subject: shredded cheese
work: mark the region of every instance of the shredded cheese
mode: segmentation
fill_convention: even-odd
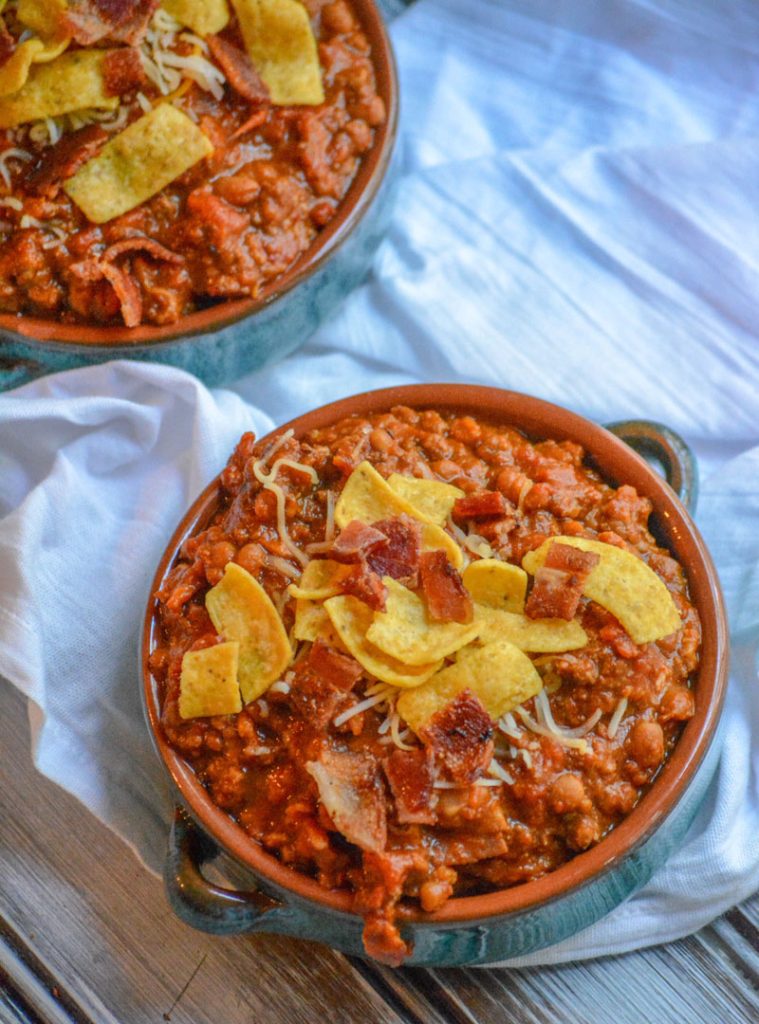
[[[388,700],[388,693],[384,692],[380,692],[368,697],[364,700],[354,705],[336,717],[333,721],[334,727],[339,727],[356,715],[377,705],[384,703]],[[395,690],[392,686],[389,690]]]
[[[492,759],[488,768],[488,774],[496,779],[497,779],[510,785],[514,785],[514,778],[500,765],[496,759]]]
[[[273,569],[289,579],[296,579],[300,574],[301,570],[286,560],[278,556],[272,555],[268,555],[266,561],[267,566]]]
[[[12,186],[10,172],[7,166],[7,161],[11,159],[19,160],[23,162],[28,162],[33,160],[33,154],[25,150],[18,147],[11,147],[0,153],[0,175],[9,191]]]
[[[506,735],[513,739],[520,739],[522,734],[520,729],[519,729],[512,713],[508,712],[501,717],[497,724],[498,729]]]
[[[330,545],[334,539],[335,533],[335,507],[336,501],[334,492],[330,490],[327,493],[327,504],[325,530],[325,544]]]
[[[578,750],[582,753],[587,753],[587,743],[584,739],[575,737],[568,737],[556,728],[552,729],[546,725],[540,723],[534,720],[524,708],[516,708],[518,714],[529,730],[537,734],[554,740],[561,745]]]
[[[623,697],[619,701],[610,719],[607,729],[607,735],[609,739],[614,739],[626,711],[628,703],[628,699]]]
[[[288,459],[278,459],[268,474],[265,471],[264,466],[268,457],[290,438],[285,435],[292,436],[292,429],[281,436],[275,446],[264,457],[253,464],[253,471],[256,478],[264,488],[274,494],[277,506],[277,527],[280,539],[286,548],[300,564],[303,569],[311,559],[292,541],[287,528],[286,517],[286,498],[284,492],[275,479],[281,465],[286,464],[296,467],[308,473],[312,472],[316,475],[312,468]]]

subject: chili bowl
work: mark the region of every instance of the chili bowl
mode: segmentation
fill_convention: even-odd
[[[658,542],[670,550],[683,567],[702,626],[701,663],[694,685],[695,711],[653,783],[625,819],[589,849],[537,879],[483,895],[453,897],[434,913],[417,912],[401,922],[402,937],[413,945],[408,965],[449,966],[485,964],[530,954],[564,940],[602,918],[645,884],[682,841],[705,795],[720,753],[715,738],[726,686],[728,663],[726,618],[718,579],[712,560],[686,508],[673,489],[634,448],[657,456],[680,491],[693,496],[693,477],[687,449],[668,429],[644,422],[617,424],[607,429],[562,408],[536,398],[494,388],[455,384],[405,386],[362,394],[330,404],[291,421],[269,435],[270,442],[291,428],[296,437],[354,415],[364,416],[400,405],[463,414],[516,428],[532,440],[573,441],[583,446],[589,464],[613,485],[629,484],[653,503],[651,527]],[[274,932],[320,941],[349,954],[363,956],[361,916],[351,912],[350,893],[329,890],[270,855],[212,800],[188,763],[168,742],[162,731],[157,686],[147,663],[156,641],[155,600],[150,596],[141,637],[140,669],[145,711],[152,739],[175,790],[178,807],[170,838],[165,877],[168,898],[175,912],[188,924],[211,933]],[[220,503],[218,479],[207,487],[182,519],[164,553],[152,582],[151,595],[159,589],[185,540],[206,527]],[[202,867],[222,850],[242,868],[249,882],[236,890],[218,885],[205,878]]]
[[[390,223],[397,176],[394,154],[398,116],[398,85],[393,50],[376,0],[350,0],[371,47],[378,95],[383,99],[386,115],[331,221],[284,273],[265,284],[255,298],[230,299],[183,316],[178,322],[164,325],[112,326],[60,322],[40,316],[0,312],[0,391],[19,386],[44,374],[124,358],[169,364],[193,373],[209,385],[229,384],[248,372],[288,355],[303,343],[362,280]]]

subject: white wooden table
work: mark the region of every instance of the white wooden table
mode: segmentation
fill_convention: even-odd
[[[25,701],[8,685],[0,680],[0,1021],[77,1024],[311,1024],[315,1021],[374,1024],[726,1024],[759,1023],[759,896],[687,940],[621,957],[551,968],[519,970],[466,970],[386,969],[350,959],[314,944],[271,936],[220,938],[198,933],[183,925],[168,908],[160,881],[142,868],[129,849],[71,797],[36,773],[31,762]]]

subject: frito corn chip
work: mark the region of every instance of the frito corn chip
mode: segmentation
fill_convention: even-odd
[[[400,695],[395,706],[401,718],[417,733],[428,723],[432,716],[467,688],[478,698],[491,718],[496,720],[542,690],[542,680],[530,659],[515,646],[502,639],[479,647],[469,647],[460,653],[455,663],[441,670],[423,685]]]
[[[555,541],[598,554],[601,560],[591,571],[583,588],[583,593],[612,614],[621,624],[635,643],[644,644],[670,635],[681,628],[682,623],[672,597],[664,583],[648,565],[629,551],[598,541],[571,536],[560,536],[549,539],[538,548],[525,556],[522,563],[524,568],[533,575],[544,563],[550,545]]]
[[[65,190],[93,224],[102,224],[140,205],[212,151],[213,146],[207,137],[188,116],[169,103],[161,103],[108,141],[99,154],[92,158],[63,185]]]
[[[424,601],[389,576],[382,580],[387,588],[386,610],[375,614],[366,634],[369,641],[386,654],[391,654],[405,665],[414,666],[428,664],[453,653],[476,637],[481,627],[477,621],[467,624],[452,622],[429,622]]]
[[[368,461],[363,461],[351,474],[337,502],[335,510],[335,521],[341,529],[354,519],[369,524],[405,513],[423,524],[422,541],[425,550],[444,549],[454,567],[459,568],[464,564],[461,550],[452,538],[439,526],[430,520],[411,503],[393,490]]]
[[[272,682],[279,678],[292,659],[292,651],[282,620],[267,593],[247,571],[235,563],[229,563],[221,581],[206,594],[206,607],[216,630],[227,640],[236,641],[240,644],[238,677],[243,700],[247,704],[262,694]]]
[[[326,610],[321,602],[312,600],[299,598],[296,602],[295,611],[295,619],[292,636],[297,640],[313,642],[319,638],[324,638],[326,633],[333,629],[332,623]]]
[[[535,653],[557,653],[577,649],[586,646],[589,638],[579,622],[559,619],[531,619],[520,613],[514,613],[481,605],[475,604],[474,618],[480,625],[479,641],[484,644],[500,640],[506,640],[523,651]]]
[[[179,715],[184,719],[238,713],[242,708],[239,686],[237,682],[239,646],[238,642],[230,641],[185,654],[181,666],[179,701]]]
[[[442,660],[436,660],[430,664],[416,665],[407,665],[377,648],[366,637],[374,614],[368,606],[353,596],[336,596],[327,600],[324,605],[340,638],[348,650],[367,671],[381,681],[403,688],[417,687],[431,677],[442,666]]]
[[[16,16],[22,24],[44,38],[57,35],[57,27],[60,18],[67,8],[67,0],[19,0],[16,10]]]
[[[290,595],[299,599],[305,599],[313,601],[322,601],[341,592],[340,581],[346,577],[351,571],[351,566],[342,564],[329,559],[313,559],[306,567],[299,581],[291,584],[288,589]]]
[[[119,102],[119,98],[107,95],[102,70],[103,61],[109,51],[84,49],[65,53],[48,63],[36,64],[28,70],[28,79],[10,95],[0,97],[0,128],[14,127],[20,124],[87,108],[96,108],[102,110],[115,110]],[[45,45],[41,40],[29,39],[28,44],[36,43],[33,56],[45,51]],[[26,44],[22,44],[0,71],[0,79],[10,63]]]
[[[445,524],[451,513],[454,504],[457,499],[464,496],[464,492],[455,486],[440,481],[424,478],[406,477],[399,474],[392,474],[386,481],[393,491],[416,508],[426,519],[440,526]]]
[[[462,580],[473,601],[481,605],[517,614],[522,613],[524,609],[528,578],[527,573],[520,567],[498,559],[484,558],[473,562],[464,570]]]
[[[42,48],[37,51],[33,58],[33,64],[41,64],[50,62],[56,59],[67,49],[71,40],[69,36],[60,35],[41,39]]]
[[[34,37],[18,45],[12,54],[0,68],[0,96],[5,96],[17,92],[26,82],[35,57],[43,48],[42,41]]]
[[[181,24],[189,28],[194,32],[201,36],[218,33],[227,25],[230,15],[227,0],[162,0],[162,7]]]
[[[317,46],[306,8],[297,0],[233,0],[247,52],[261,77],[268,87],[272,102],[276,105],[317,105],[325,102]]]

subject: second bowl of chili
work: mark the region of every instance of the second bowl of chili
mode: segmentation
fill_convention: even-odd
[[[39,66],[38,76],[82,53],[112,63],[116,70],[132,67],[133,76],[102,74],[120,93],[105,110],[78,111],[0,129],[6,145],[0,155],[2,223],[0,242],[0,386],[13,386],[41,373],[121,357],[162,361],[193,371],[209,383],[229,382],[249,370],[288,353],[304,340],[362,278],[389,221],[392,191],[391,161],[397,121],[397,84],[391,47],[374,0],[317,0],[307,5],[318,54],[324,101],[311,106],[273,102],[265,86],[254,91],[234,4],[223,1],[228,20],[220,32],[198,35],[169,13],[188,5],[160,6],[127,47],[103,48],[123,39],[123,29],[88,48],[74,40],[62,57]],[[199,148],[193,165],[149,199],[103,223],[92,223],[66,191],[88,159],[152,118],[163,122],[167,103],[175,113],[170,126],[156,125],[154,133],[185,132]]]

